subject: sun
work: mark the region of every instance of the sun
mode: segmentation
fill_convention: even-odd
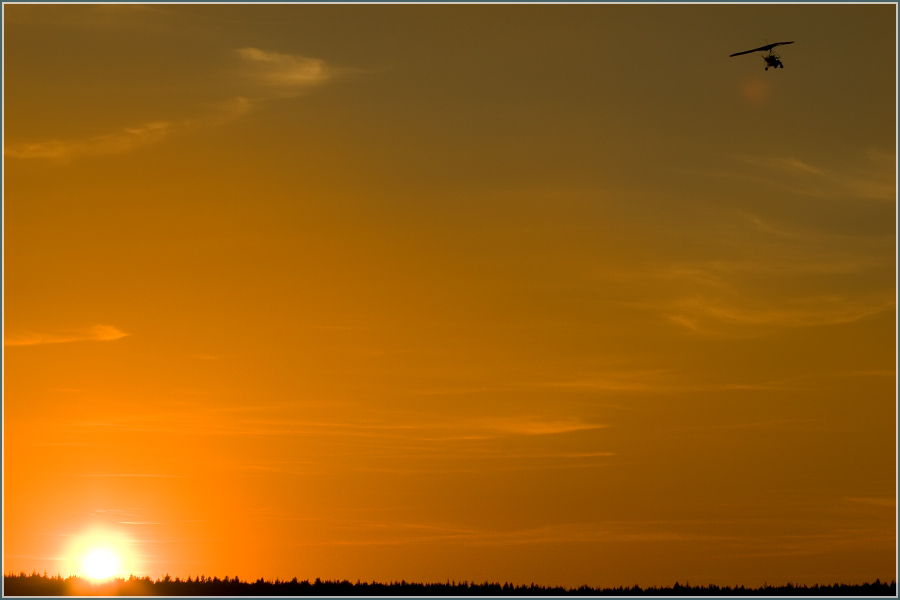
[[[84,557],[82,567],[84,574],[89,578],[95,580],[101,580],[110,578],[116,575],[119,570],[119,559],[115,552],[109,548],[99,547],[88,551]]]
[[[106,580],[116,577],[124,577],[135,570],[134,556],[129,538],[120,532],[106,529],[93,529],[77,536],[73,539],[68,551],[68,557],[69,569],[71,573],[97,582]]]

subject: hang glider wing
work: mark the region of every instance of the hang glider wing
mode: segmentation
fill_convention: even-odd
[[[785,45],[795,43],[792,41],[788,42],[782,42],[770,44],[754,49],[736,53],[729,56],[732,57],[759,51],[765,51],[770,50],[777,46],[781,45]]]

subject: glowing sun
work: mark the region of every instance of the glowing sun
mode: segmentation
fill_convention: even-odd
[[[86,576],[91,579],[98,580],[107,579],[117,574],[119,569],[119,559],[113,550],[100,547],[88,551],[83,560],[82,569]]]
[[[112,578],[125,576],[135,568],[129,541],[125,536],[118,532],[95,529],[76,537],[69,549],[68,558],[71,572],[95,581],[100,581]]]

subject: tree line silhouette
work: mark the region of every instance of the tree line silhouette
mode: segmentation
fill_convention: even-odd
[[[671,587],[642,587],[594,588],[587,586],[571,588],[484,582],[410,583],[403,581],[386,583],[337,580],[273,580],[242,581],[237,577],[220,579],[216,577],[174,578],[168,575],[154,580],[149,577],[116,578],[99,584],[74,576],[64,578],[45,574],[19,572],[4,575],[3,596],[98,595],[143,596],[514,596],[820,596],[897,596],[896,582],[884,583],[877,579],[873,583],[820,585],[806,586],[789,583],[778,586],[766,585],[756,588],[708,585],[694,586],[677,582]]]

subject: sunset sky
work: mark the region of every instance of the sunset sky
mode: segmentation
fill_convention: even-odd
[[[85,575],[84,557],[100,546],[116,555],[116,574],[417,581],[491,581],[571,586],[858,583],[896,578],[896,5],[4,5],[4,212],[3,569]],[[779,41],[784,68],[766,71],[759,54],[728,55]]]

